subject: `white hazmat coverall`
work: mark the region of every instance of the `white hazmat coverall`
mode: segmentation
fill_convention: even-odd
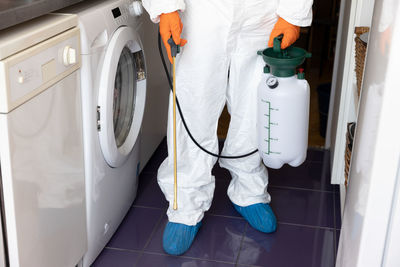
[[[193,136],[204,148],[218,155],[217,123],[226,102],[231,118],[230,124],[222,155],[241,155],[257,149],[256,113],[257,89],[262,77],[264,64],[262,57],[257,55],[257,51],[267,48],[270,33],[279,16],[291,24],[299,26],[310,26],[312,19],[311,0],[142,0],[145,8],[154,22],[158,22],[160,14],[181,11],[183,30],[181,37],[188,41],[176,58],[176,85],[177,95],[184,117]],[[177,173],[178,187],[177,198],[178,210],[173,210],[174,189],[172,105],[172,93],[170,99],[167,139],[169,156],[161,165],[158,171],[158,183],[170,204],[167,214],[170,222],[195,225],[202,220],[205,211],[210,208],[216,181],[210,172],[217,159],[200,150],[192,141],[185,130],[178,112],[177,115]],[[221,167],[228,169],[232,177],[228,190],[228,195],[232,202],[240,206],[246,206],[258,203],[270,203],[270,197],[267,191],[268,179],[267,169],[262,163],[259,153],[256,153],[248,157],[239,159],[219,159]]]

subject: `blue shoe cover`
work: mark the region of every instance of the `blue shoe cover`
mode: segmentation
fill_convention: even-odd
[[[259,231],[266,233],[271,233],[275,231],[277,225],[276,218],[269,204],[261,203],[251,205],[243,207],[233,204],[235,209],[243,216],[252,227]]]
[[[194,226],[191,226],[183,224],[178,223],[168,222],[165,228],[163,236],[163,247],[166,253],[173,255],[180,255],[186,252],[190,247],[201,225],[201,221]]]

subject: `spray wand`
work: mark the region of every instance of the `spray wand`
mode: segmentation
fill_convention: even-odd
[[[171,48],[171,55],[173,59],[173,131],[174,163],[174,196],[173,209],[177,211],[177,156],[177,149],[176,130],[176,70],[176,64],[175,66],[176,60],[176,56],[180,51],[180,46],[175,44],[175,43],[171,37],[168,41],[168,42]]]

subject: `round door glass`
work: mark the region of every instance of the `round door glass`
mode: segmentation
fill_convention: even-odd
[[[123,145],[130,131],[132,124],[134,113],[136,94],[136,72],[133,55],[129,49],[125,47],[123,50],[119,59],[116,75],[114,88],[113,111],[113,122],[115,139],[118,148]]]

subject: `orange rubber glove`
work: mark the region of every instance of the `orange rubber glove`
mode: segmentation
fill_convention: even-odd
[[[269,47],[273,47],[273,42],[274,38],[282,34],[283,34],[283,38],[281,44],[281,49],[285,49],[295,42],[299,37],[300,35],[300,27],[292,24],[283,19],[280,16],[274,27],[270,35],[270,38],[268,44]]]
[[[183,25],[180,18],[179,14],[177,11],[169,13],[164,13],[160,15],[160,20],[159,29],[161,37],[168,54],[168,57],[172,65],[172,61],[171,50],[170,45],[168,44],[168,40],[172,35],[172,37],[174,41],[177,45],[184,46],[187,42],[187,40],[181,38],[180,36],[182,31]]]

